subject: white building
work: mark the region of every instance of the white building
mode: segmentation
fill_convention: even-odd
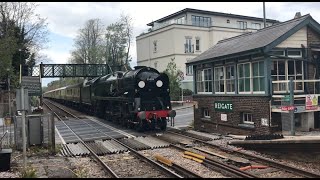
[[[220,40],[240,35],[247,32],[252,32],[264,27],[263,18],[252,17],[232,14],[208,11],[187,8],[152,22],[146,25],[151,26],[148,33],[144,33],[136,37],[137,53],[137,66],[147,66],[156,68],[161,72],[165,70],[169,62],[173,59],[177,66],[177,68],[184,72],[184,79],[182,82],[182,88],[193,90],[193,74],[192,66],[186,67],[185,62],[194,58],[214,45]],[[269,26],[279,21],[268,19],[266,19],[266,26]]]

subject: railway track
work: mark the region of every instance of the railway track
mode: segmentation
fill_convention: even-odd
[[[250,160],[254,162],[265,164],[269,167],[274,169],[283,170],[299,176],[306,177],[319,177],[319,175],[305,171],[273,161],[266,158],[244,153],[246,152],[236,151],[215,145],[207,142],[213,140],[213,139],[206,137],[193,134],[190,138],[190,134],[187,135],[182,133],[182,131],[177,131],[171,132],[170,130],[163,134],[165,138],[161,138],[162,140],[167,141],[171,144],[181,144],[186,147],[191,146],[194,141],[202,145],[219,149],[221,151],[233,154],[237,154]],[[235,168],[231,166],[232,167],[225,166],[222,162],[222,165],[217,159],[216,161],[210,157],[211,156],[210,152],[200,148],[189,148],[190,153],[207,154],[205,160],[201,160],[204,165],[210,167],[214,167],[224,171],[228,171],[237,177],[244,177],[251,178],[251,177],[255,178],[259,176],[253,174],[247,173],[242,170],[239,172],[235,172],[239,170],[239,166]],[[188,170],[181,170],[182,167],[177,166],[173,161],[170,167],[168,164],[164,164],[180,174],[182,178],[183,177],[197,177],[191,173],[187,173]],[[130,142],[125,142],[128,140],[120,140],[120,142],[130,146]],[[159,158],[155,158],[158,162],[162,163],[164,162],[159,161]],[[129,141],[130,134],[128,132],[127,136]],[[219,153],[213,153],[215,157]],[[249,169],[255,166],[247,166]],[[190,159],[194,159],[196,157],[189,157]],[[182,137],[177,139],[177,136]],[[134,150],[143,150],[141,149],[136,149]],[[185,152],[188,149],[184,149]],[[147,136],[151,134],[146,134]],[[236,164],[237,162],[233,164],[232,165]],[[126,149],[130,151],[132,150]],[[179,150],[182,151],[182,149]]]
[[[260,163],[268,167],[269,167],[273,168],[273,172],[279,171],[283,171],[287,173],[289,177],[293,175],[302,177],[311,178],[319,178],[320,176],[320,175],[315,173],[296,168],[296,167],[291,166],[281,163],[275,161],[270,159],[259,156],[254,155],[246,152],[236,151],[232,149],[220,146],[216,144],[210,143],[209,142],[202,139],[197,138],[193,136],[193,137],[187,134],[182,131],[177,131],[173,132],[169,131],[167,132],[173,135],[179,135],[182,137],[188,138],[200,144],[219,151],[224,154],[229,154],[233,156],[236,155],[242,160],[238,160],[240,161],[244,161],[246,159],[252,161],[250,162]],[[188,149],[191,149],[199,153],[207,155],[207,159],[210,155],[210,157],[220,157],[218,158],[223,159],[227,160],[227,157],[224,155],[219,155],[219,153],[215,152],[207,151],[203,149],[199,148],[192,147]],[[249,169],[255,167],[253,166],[247,165],[249,166],[245,167]],[[181,147],[176,147],[182,150]],[[238,163],[240,162],[236,162],[234,164]],[[247,163],[244,163],[243,166]],[[262,167],[264,166],[259,166]]]
[[[145,156],[137,151],[126,144],[120,141],[109,136],[109,138],[125,147],[135,156],[137,161],[136,160],[134,164],[141,164],[141,161],[148,164],[147,167],[141,167],[144,168],[148,168],[150,164],[160,170],[165,176],[182,178],[184,176],[182,176],[167,168],[163,166],[157,162]],[[90,151],[90,155],[100,164],[112,177],[117,178],[121,177],[116,172],[111,169],[105,162],[103,159],[98,156],[92,148],[93,146],[90,147],[87,142],[83,141],[81,137],[79,137],[64,121],[65,125],[65,126],[69,127],[72,132],[78,137],[80,142],[84,147]],[[61,120],[59,121],[63,121],[56,112],[52,112]],[[77,117],[71,113],[70,114],[73,118],[77,118]],[[45,103],[51,111],[52,110],[50,106],[49,105]],[[136,177],[134,175],[130,174],[130,176]],[[102,134],[101,130],[97,129],[96,130],[101,132]],[[67,113],[69,111],[63,110]],[[91,125],[87,123],[88,127],[89,126]],[[81,119],[78,118],[78,120],[83,120]],[[122,168],[118,168],[116,169],[120,169]]]

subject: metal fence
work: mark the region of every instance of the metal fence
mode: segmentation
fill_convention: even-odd
[[[14,143],[14,124],[12,123],[10,118],[6,117],[4,118],[0,118],[0,149],[3,148],[11,148]]]

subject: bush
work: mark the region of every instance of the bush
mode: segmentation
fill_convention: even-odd
[[[183,95],[186,96],[191,96],[193,93],[193,91],[189,89],[183,89]]]

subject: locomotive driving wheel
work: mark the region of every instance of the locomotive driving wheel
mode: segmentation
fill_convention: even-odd
[[[160,129],[163,131],[165,131],[167,126],[167,119],[165,118],[161,118],[161,120],[159,124]]]
[[[140,132],[142,132],[146,130],[146,120],[145,119],[141,119],[138,121],[140,122],[135,125],[135,129]]]

